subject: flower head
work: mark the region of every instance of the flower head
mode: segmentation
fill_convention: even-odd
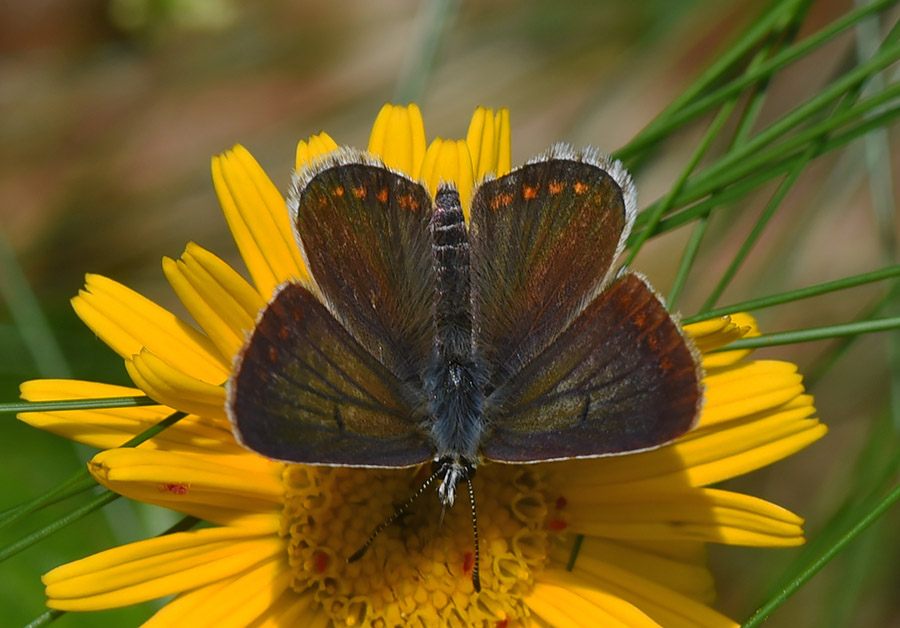
[[[225,380],[258,313],[282,282],[310,279],[293,234],[284,200],[248,152],[239,146],[212,161],[213,182],[251,282],[210,252],[191,242],[179,260],[164,259],[163,272],[199,329],[115,281],[91,274],[73,304],[80,318],[123,359],[136,389],[73,380],[39,380],[22,384],[22,396],[30,400],[93,398],[146,394],[161,405],[106,410],[24,413],[19,418],[33,425],[102,449],[88,465],[99,483],[129,498],[174,509],[214,525],[117,547],[52,570],[44,578],[50,608],[83,611],[115,607],[176,594],[146,625],[311,626],[595,626],[735,626],[709,606],[715,591],[704,561],[704,543],[789,547],[803,542],[800,517],[758,498],[706,487],[787,457],[825,434],[793,364],[751,360],[747,351],[717,351],[738,338],[759,333],[749,315],[717,318],[685,327],[702,355],[706,401],[697,427],[670,445],[634,455],[529,465],[485,464],[476,475],[482,592],[474,591],[470,512],[457,506],[442,513],[439,501],[423,499],[394,525],[388,526],[360,561],[346,560],[423,480],[423,469],[376,470],[277,463],[246,450],[235,441],[225,411]],[[388,165],[426,183],[433,195],[440,181],[456,182],[465,209],[476,180],[510,170],[509,112],[477,109],[465,140],[435,140],[428,146],[419,108],[386,105],[378,115],[368,148]],[[298,144],[296,167],[300,171],[338,147],[324,132]],[[187,413],[178,423],[134,449],[119,445],[175,411]]]

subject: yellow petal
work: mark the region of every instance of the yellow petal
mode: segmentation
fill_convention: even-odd
[[[742,362],[730,367],[717,369],[707,374],[704,380],[706,386],[704,406],[699,421],[698,428],[744,417],[750,417],[758,413],[775,409],[803,395],[802,377],[797,373],[797,367],[791,363],[778,361],[754,361]]]
[[[585,561],[589,558],[610,563],[637,575],[704,603],[711,603],[715,597],[715,587],[713,577],[705,565],[705,550],[685,558],[680,556],[674,557],[657,548],[662,542],[646,543],[636,540],[608,540],[586,535],[582,539],[576,558],[576,565],[589,573],[595,562]],[[560,568],[565,568],[571,559],[575,535],[568,535],[569,541],[566,545],[553,545],[550,552],[552,564]],[[667,549],[680,543],[665,540]],[[703,548],[698,542],[692,546]]]
[[[143,350],[140,354],[133,356],[132,361],[126,363],[126,369],[133,382],[152,398],[170,407],[184,412],[222,419],[226,418],[224,406],[225,402],[225,389],[190,376],[179,370],[149,351]]]
[[[665,492],[637,491],[626,485],[608,486],[602,493],[592,489],[567,487],[560,490],[568,502],[565,515],[560,514],[572,532],[608,538],[639,539],[682,539],[738,545],[765,546],[791,546],[803,544],[802,519],[787,510],[757,498],[721,490],[684,487],[680,490],[670,487]]]
[[[137,407],[94,410],[71,410],[47,412],[24,412],[19,414],[19,419],[28,424],[78,442],[102,449],[118,447],[156,424],[176,410],[165,406],[141,406]],[[139,447],[200,452],[208,454],[246,452],[233,440],[229,424],[225,421],[214,422],[191,414],[144,443]],[[21,398],[31,401],[107,398],[143,396],[145,392],[139,389],[75,380],[34,380],[21,384]]]
[[[432,195],[436,193],[440,182],[453,183],[459,193],[465,215],[467,219],[474,183],[474,174],[467,144],[464,140],[451,141],[438,138],[431,143],[426,152],[420,177],[426,184]]]
[[[540,575],[540,583],[546,582],[559,589],[577,587],[578,592],[585,591],[617,599],[622,604],[632,604],[660,625],[670,628],[737,628],[738,624],[705,605],[649,580],[636,575],[611,563],[585,557],[584,561],[578,560],[572,573],[550,567]]]
[[[425,152],[425,136],[424,125],[421,113],[417,105],[412,103],[406,106],[398,106],[388,103],[383,106],[374,123],[368,146],[368,151],[381,157],[387,166],[406,173],[416,180],[420,177],[419,171]]]
[[[825,434],[827,429],[811,416],[814,412],[807,396],[803,396],[762,417],[750,417],[745,421],[727,423],[719,429],[708,429],[689,433],[673,444],[655,450],[624,456],[616,456],[587,460],[575,460],[551,464],[560,466],[557,473],[569,478],[573,484],[590,483],[598,487],[620,483],[628,483],[636,490],[654,486],[683,485],[700,486],[717,482],[746,473],[786,457],[807,446]]]
[[[511,161],[511,152],[509,110],[504,108],[495,113],[493,110],[482,107],[478,107],[472,117],[467,134],[466,141],[473,163],[475,180],[479,180],[489,173],[500,176],[509,172]]]
[[[243,344],[247,332],[252,330],[258,310],[265,304],[259,294],[238,274],[220,259],[191,242],[180,260],[176,261],[169,258],[163,259],[163,270],[179,298],[203,330],[216,346],[225,361],[229,363]]]
[[[79,316],[97,335],[121,356],[127,359],[146,348],[189,376],[213,383],[221,383],[227,378],[231,365],[221,355],[210,340],[173,314],[125,286],[102,276],[90,274],[86,276],[86,288],[80,291],[78,296],[72,299],[72,304]]]
[[[308,141],[300,140],[297,147],[296,156],[295,168],[298,173],[318,158],[338,149],[336,142],[326,133],[323,132],[318,134],[310,136]]]
[[[246,149],[238,145],[232,150],[213,158],[212,165],[213,182],[226,219],[256,287],[265,300],[269,299],[278,285],[292,278],[304,279],[308,277],[300,252],[295,242],[285,202],[263,170]]]
[[[300,593],[289,590],[266,609],[266,612],[253,624],[253,628],[283,628],[287,626],[305,626],[311,628],[324,628],[331,624],[331,619],[326,610],[316,601],[312,591]]]
[[[524,600],[529,608],[551,626],[559,627],[610,628],[659,628],[659,625],[631,604],[620,598],[590,587],[582,578],[563,571],[548,569],[542,572],[532,591]]]
[[[276,557],[280,560],[286,549],[283,541],[270,528],[228,527],[177,533],[114,548],[54,569],[43,576],[49,608],[82,611],[125,606],[187,590],[226,578]]]
[[[273,505],[281,505],[283,501],[283,488],[281,482],[281,465],[249,453],[239,456],[257,463],[255,469],[248,468],[247,464],[232,466],[223,463],[223,458],[136,448],[120,448],[99,452],[89,463],[89,470],[99,482],[121,494],[137,495],[168,503],[181,504],[188,502],[219,505],[231,508],[252,511],[268,510]]]

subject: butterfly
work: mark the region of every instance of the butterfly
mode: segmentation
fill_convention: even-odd
[[[443,183],[433,197],[422,183],[389,168],[371,154],[344,148],[294,176],[289,202],[294,232],[312,280],[285,282],[266,305],[238,355],[227,388],[227,412],[239,442],[270,459],[302,464],[399,468],[435,461],[435,472],[415,496],[438,479],[438,497],[445,508],[454,505],[458,483],[468,481],[474,516],[473,473],[481,462],[526,463],[630,453],[655,448],[680,436],[695,424],[702,402],[702,373],[697,352],[659,296],[641,275],[614,267],[636,218],[636,190],[621,164],[589,149],[579,153],[561,144],[510,173],[481,182],[473,192],[468,223],[456,188]]]

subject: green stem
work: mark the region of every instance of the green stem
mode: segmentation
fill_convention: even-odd
[[[715,351],[727,351],[732,350],[768,347],[834,338],[838,338],[882,331],[888,331],[900,328],[900,316],[888,318],[864,321],[793,331],[775,333],[757,337],[743,338]]]
[[[741,628],[757,628],[782,604],[803,586],[868,527],[878,519],[900,499],[900,485],[898,485],[873,509],[830,547],[817,559],[812,563],[789,584],[763,606],[759,608],[749,620]]]
[[[683,319],[683,324],[689,324],[717,317],[744,311],[753,311],[817,296],[891,278],[900,277],[900,264],[889,267],[829,282],[745,301],[731,305],[718,308]]]
[[[613,155],[619,159],[628,159],[649,145],[658,141],[693,118],[721,104],[751,85],[770,76],[776,71],[798,59],[815,49],[831,41],[834,36],[872,14],[882,10],[895,3],[897,0],[881,0],[870,5],[853,10],[828,25],[819,31],[774,56],[754,71],[746,73],[724,86],[669,115],[663,116],[650,124],[627,145]]]
[[[0,403],[0,414],[26,412],[47,412],[71,410],[90,410],[135,407],[143,406],[160,405],[158,402],[146,396],[137,396],[133,397],[101,398],[45,401],[31,402],[33,401]]]

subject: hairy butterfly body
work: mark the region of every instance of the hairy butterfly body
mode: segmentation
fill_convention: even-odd
[[[313,280],[312,284],[286,283],[263,310],[238,357],[228,387],[227,411],[239,442],[264,456],[293,463],[370,467],[406,467],[434,460],[437,469],[401,511],[437,479],[441,504],[453,506],[458,482],[467,481],[475,516],[471,477],[482,460],[522,463],[630,453],[659,447],[693,427],[702,402],[701,373],[695,350],[651,287],[637,274],[613,269],[637,213],[634,188],[620,164],[590,151],[578,154],[561,145],[505,176],[483,182],[474,192],[467,226],[457,190],[443,184],[433,200],[423,185],[389,169],[368,154],[343,150],[295,178],[290,203],[295,234]],[[377,528],[355,559],[399,513]]]

